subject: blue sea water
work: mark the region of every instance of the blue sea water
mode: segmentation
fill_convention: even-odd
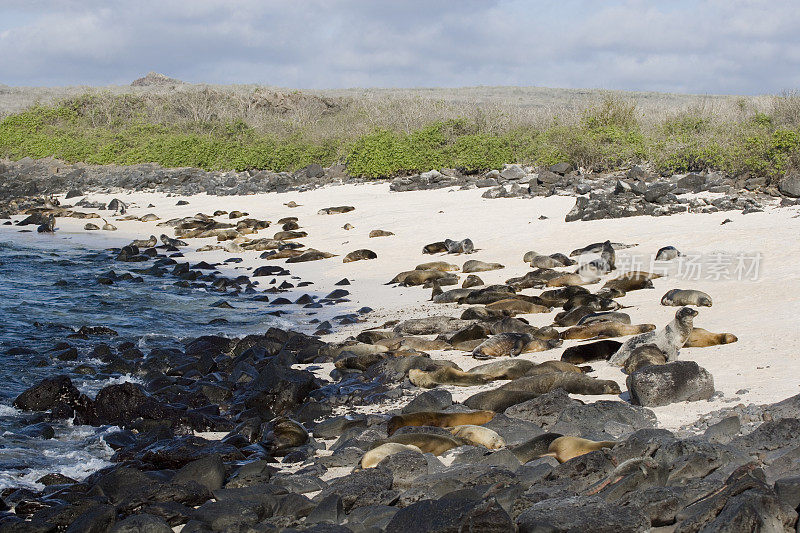
[[[136,381],[136,376],[94,375],[75,374],[74,369],[81,364],[102,368],[102,363],[90,358],[91,348],[100,341],[114,346],[125,340],[133,341],[145,353],[157,346],[181,346],[184,339],[207,334],[241,335],[264,331],[272,326],[284,327],[292,323],[267,314],[264,302],[253,301],[248,295],[223,294],[202,289],[176,287],[174,277],[143,277],[143,282],[122,281],[110,286],[97,284],[97,276],[113,269],[119,274],[139,268],[146,268],[151,263],[120,263],[113,260],[115,254],[108,250],[94,249],[67,239],[6,232],[0,234],[0,489],[12,486],[37,487],[36,480],[45,474],[55,472],[79,479],[106,465],[112,453],[101,437],[115,429],[72,426],[69,422],[49,422],[57,430],[55,439],[30,438],[17,433],[25,426],[46,420],[43,413],[23,413],[12,407],[13,398],[43,378],[59,374],[68,374],[80,390],[92,396],[105,385],[128,380]],[[120,333],[112,337],[91,337],[87,340],[65,338],[82,326],[107,326]],[[55,344],[65,340],[79,350],[78,361],[62,361],[52,356]],[[223,298],[236,309],[215,308],[210,305]],[[7,353],[14,348],[28,348],[32,353]],[[225,319],[228,323],[209,325],[213,319]]]

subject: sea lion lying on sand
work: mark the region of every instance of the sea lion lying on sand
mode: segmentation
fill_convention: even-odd
[[[487,359],[493,357],[509,356],[514,357],[522,353],[535,352],[547,350],[560,346],[561,342],[554,340],[544,340],[525,333],[503,333],[491,337],[474,349],[472,353],[473,357],[477,359]]]
[[[561,360],[573,364],[580,364],[593,361],[602,360],[607,360],[622,346],[622,342],[611,340],[603,340],[594,342],[570,347],[562,352]]]
[[[690,290],[672,289],[665,294],[661,300],[661,304],[667,306],[686,306],[690,305],[697,306],[704,306],[711,307],[713,302],[710,296],[706,293],[696,290]]]
[[[387,425],[387,431],[390,436],[402,427],[415,426],[452,427],[460,425],[482,425],[494,419],[495,413],[491,411],[478,410],[470,412],[456,412],[426,411],[397,415],[390,418]]]
[[[701,328],[694,327],[683,347],[706,347],[737,342],[738,338],[734,335],[730,333],[713,333]]]
[[[561,332],[561,338],[565,340],[581,340],[593,338],[604,338],[634,335],[652,331],[656,329],[655,325],[651,324],[630,325],[617,322],[599,322],[587,325],[575,326]]]
[[[573,458],[604,448],[612,448],[619,442],[613,441],[594,441],[572,436],[562,436],[553,440],[548,447],[548,452],[542,455],[554,457],[561,463],[565,462]]]

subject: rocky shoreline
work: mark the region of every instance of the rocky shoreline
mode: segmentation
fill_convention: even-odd
[[[114,452],[113,465],[79,481],[55,473],[40,480],[43,490],[8,489],[0,493],[0,531],[228,532],[263,531],[369,532],[450,531],[793,531],[800,502],[800,394],[776,403],[733,407],[711,413],[674,432],[659,428],[654,406],[709,399],[716,394],[712,375],[692,361],[669,359],[629,370],[628,393],[579,364],[603,364],[612,354],[588,356],[599,337],[579,329],[609,322],[625,325],[620,299],[647,286],[647,279],[614,280],[614,252],[626,244],[598,243],[583,251],[600,257],[576,267],[582,251],[525,255],[530,271],[501,283],[482,283],[504,265],[470,259],[482,243],[462,238],[428,244],[437,254],[423,267],[401,272],[396,279],[406,286],[426,285],[438,310],[417,318],[396,315],[361,328],[372,309],[362,307],[316,324],[315,335],[277,328],[239,338],[207,335],[189,341],[180,349],[155,349],[145,354],[130,340],[116,341],[103,325],[73,333],[88,344],[81,355],[100,361],[105,375],[135,375],[141,382],[106,385],[93,398],[79,392],[68,376],[52,376],[15,398],[17,409],[38,413],[27,430],[33,437],[47,438],[53,421],[71,419],[77,424],[121,427],[104,438]],[[131,271],[118,277],[100,271],[96,282],[111,285],[150,275],[221,293],[259,297],[274,310],[334,308],[350,304],[348,288],[327,287],[291,300],[282,295],[304,283],[290,276],[297,262],[331,260],[332,254],[291,244],[307,237],[303,217],[283,217],[278,236],[258,238],[271,224],[256,215],[221,211],[162,221],[137,214],[136,223],[161,224],[170,235],[115,248],[115,269]],[[98,218],[103,210],[123,220],[130,205],[79,198],[91,190],[109,188],[153,189],[174,194],[235,194],[309,188],[339,180],[329,169],[303,169],[306,174],[248,181],[221,173],[143,168],[93,170],[59,167],[63,180],[41,178],[53,169],[40,160],[31,180],[4,180],[7,215],[49,231],[65,218]],[[532,176],[520,167],[510,166],[496,176],[439,178],[428,172],[420,188],[459,187],[487,189],[483,197],[503,197],[516,187],[518,196],[583,194],[567,219],[620,218],[652,209],[652,215],[691,210],[691,199],[679,198],[683,191],[724,195],[696,206],[698,214],[735,209],[753,212],[778,198],[758,185],[745,194],[714,175],[687,175],[659,181],[644,176],[605,177],[579,189],[588,178],[561,167]],[[238,277],[220,273],[224,262],[184,260],[182,253],[193,239],[210,239],[209,253],[263,252],[262,260],[286,259],[285,266],[268,265]],[[549,353],[574,338],[587,340],[561,352],[560,360],[535,363],[516,354],[517,341]],[[458,436],[443,419],[468,418],[485,409],[491,413],[476,437]],[[392,443],[405,445],[374,465],[363,463],[370,449]],[[557,438],[596,449],[568,457],[550,448]],[[553,280],[579,274],[607,282],[597,288]],[[535,327],[522,318],[559,310],[551,326]],[[464,351],[475,365],[465,371],[441,352]],[[321,338],[346,324],[355,329],[351,338],[334,341]],[[455,378],[472,380],[463,395],[446,386]],[[414,185],[416,178],[396,178],[390,186],[395,192]],[[76,356],[70,338],[53,339],[54,346]],[[350,212],[349,205],[319,210],[320,217]],[[35,183],[47,183],[47,188],[15,198]],[[30,194],[65,194],[71,199],[31,198]],[[587,399],[610,394],[616,399]]]

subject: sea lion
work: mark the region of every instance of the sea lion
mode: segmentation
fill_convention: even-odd
[[[293,231],[282,231],[274,233],[273,239],[278,240],[288,240],[302,238],[308,236],[308,233],[304,231],[297,231],[291,230]]]
[[[301,204],[298,204],[294,201],[290,201],[287,203],[282,204],[290,208],[295,208],[301,206]]]
[[[365,371],[371,366],[393,355],[386,352],[382,353],[364,354],[343,357],[335,361],[335,368],[341,371],[352,370]]]
[[[95,224],[91,223],[87,223],[84,227],[84,230],[90,231],[95,230],[100,230],[100,227]]]
[[[460,269],[457,265],[449,263],[442,261],[434,261],[417,265],[414,270],[437,270],[443,272],[453,271],[457,271]]]
[[[499,300],[486,305],[487,310],[494,310],[512,313],[524,314],[543,313],[551,312],[551,308],[516,298],[507,298],[505,299]]]
[[[138,239],[131,242],[131,246],[135,246],[139,248],[150,248],[154,247],[159,243],[155,235],[151,235],[149,239],[145,240]]]
[[[480,375],[488,382],[494,380],[515,379],[523,376],[537,365],[531,361],[519,358],[512,359],[504,359],[476,366],[470,369],[467,373]]]
[[[609,241],[605,241],[602,245],[599,258],[580,266],[575,273],[583,277],[592,276],[599,276],[610,272],[615,269],[615,253],[614,249]]]
[[[550,279],[546,282],[546,286],[551,287],[561,287],[578,286],[597,283],[601,279],[599,275],[583,273],[571,273],[567,274],[563,274]]]
[[[354,210],[356,208],[352,206],[339,206],[335,207],[331,207],[320,209],[317,214],[321,215],[340,214],[349,212]]]
[[[616,382],[611,380],[602,380],[591,377],[581,372],[551,372],[543,374],[519,378],[503,385],[498,389],[506,391],[518,391],[539,394],[545,394],[557,388],[563,388],[567,393],[593,395],[620,394],[621,390]]]
[[[369,450],[363,454],[360,463],[362,469],[371,468],[375,467],[385,458],[404,451],[414,451],[422,453],[419,447],[413,445],[394,442],[387,442]]]
[[[300,227],[297,221],[289,221],[283,224],[282,223],[281,229],[284,231],[289,231],[298,230]]]
[[[478,410],[479,411],[464,412],[423,411],[412,413],[397,415],[390,418],[387,427],[388,435],[393,435],[400,427],[415,426],[452,427],[460,425],[481,425],[491,421],[495,414],[494,412]]]
[[[687,340],[684,344],[684,347],[706,347],[737,342],[738,338],[734,335],[730,333],[713,333],[701,328],[694,327]]]
[[[706,293],[696,290],[690,290],[672,289],[665,294],[661,300],[661,304],[667,306],[685,306],[689,305],[698,306],[703,306],[712,307],[712,298]]]
[[[295,223],[299,221],[299,217],[290,216],[288,217],[284,217],[278,220],[276,224],[283,225],[291,222],[295,222]]]
[[[340,344],[329,344],[324,347],[323,350],[325,354],[331,357],[336,357],[344,352],[348,352],[353,355],[372,354],[386,352],[390,350],[385,346],[377,344],[368,344],[360,342],[347,341]]]
[[[541,456],[546,456],[555,457],[561,464],[573,458],[604,448],[612,448],[619,443],[615,441],[593,441],[579,437],[569,436],[562,436],[553,440],[548,447],[548,452]]]
[[[347,223],[342,226],[342,229],[346,230],[350,230],[354,228],[353,224]]]
[[[492,450],[500,449],[506,446],[505,439],[494,431],[488,428],[476,425],[459,425],[450,429],[451,433],[458,438],[462,439],[476,445],[482,446]]]
[[[460,289],[453,289],[446,291],[442,291],[440,285],[435,281],[434,287],[431,300],[435,303],[462,303],[467,296],[473,291],[470,289],[458,288]]]
[[[653,344],[666,355],[667,361],[671,361],[677,357],[680,348],[686,343],[693,329],[693,319],[699,312],[688,307],[683,307],[675,313],[675,318],[662,329],[658,331],[649,331],[626,340],[616,353],[609,359],[610,363],[617,366],[624,366],[634,349],[645,344]]]
[[[625,363],[623,370],[626,374],[631,374],[637,370],[646,366],[655,365],[661,365],[666,364],[666,356],[658,347],[653,344],[646,344],[637,347],[632,351],[630,356]]]
[[[462,284],[462,288],[469,288],[476,287],[484,285],[484,281],[479,277],[473,274],[469,274]]]
[[[469,260],[464,263],[462,268],[462,272],[467,273],[471,273],[489,271],[501,269],[505,268],[503,264],[497,263],[487,263],[482,261],[476,260]]]
[[[535,327],[530,325],[527,321],[519,318],[505,317],[500,320],[493,322],[490,327],[490,332],[493,334],[508,333],[527,333],[536,336],[539,330]]]
[[[562,327],[573,326],[579,323],[585,316],[594,314],[595,310],[593,308],[583,305],[574,307],[567,311],[563,311],[556,314],[553,321],[554,325]]]
[[[602,289],[616,289],[625,292],[629,292],[634,290],[649,289],[654,288],[651,277],[642,274],[648,274],[646,273],[632,272],[608,281],[603,285]]]
[[[605,311],[603,312],[594,312],[584,316],[578,321],[577,325],[587,325],[595,323],[612,321],[627,324],[631,324],[631,317],[626,313],[610,311]]]
[[[334,257],[336,255],[331,253],[327,252],[320,251],[315,249],[310,249],[298,255],[293,257],[289,257],[286,261],[286,263],[295,263],[313,261]]]
[[[561,338],[565,340],[583,340],[593,338],[605,338],[635,335],[655,330],[656,326],[652,324],[645,324],[633,325],[616,322],[599,322],[587,325],[575,326],[561,332]]]
[[[49,214],[45,220],[44,223],[40,224],[37,228],[37,233],[54,233],[55,229],[55,217],[53,214]]]
[[[463,441],[454,437],[447,437],[443,435],[428,433],[404,433],[406,434],[395,435],[385,440],[377,441],[378,445],[389,443],[397,443],[415,446],[423,453],[431,453],[438,456],[450,449],[463,445]]]
[[[601,243],[594,243],[586,246],[572,251],[569,255],[571,257],[577,256],[585,254],[592,253],[602,252],[606,244],[609,243],[614,250],[631,248],[632,247],[638,246],[638,244],[633,244],[615,243],[610,243],[608,241]]]
[[[547,453],[550,445],[553,441],[562,436],[560,433],[544,433],[533,438],[523,443],[509,449],[522,464],[523,464],[540,457]]]
[[[503,390],[500,388],[480,392],[472,395],[462,402],[466,406],[472,409],[479,409],[497,412],[503,412],[509,407],[529,400],[538,397],[540,394],[534,392],[526,391]]]
[[[566,266],[562,261],[546,255],[542,255],[535,252],[527,252],[524,257],[525,262],[529,263],[532,268],[558,268]]]
[[[408,377],[412,384],[419,387],[426,388],[433,388],[439,385],[469,386],[480,385],[490,382],[491,378],[478,373],[466,372],[449,367],[443,367],[432,371],[427,372],[419,369],[410,369],[408,373]]]
[[[413,270],[400,273],[386,284],[392,284],[396,283],[407,286],[414,286],[421,285],[427,281],[437,280],[453,275],[437,270]]]
[[[139,218],[139,221],[144,222],[148,222],[160,220],[160,217],[152,213],[149,213],[144,215]]]
[[[565,311],[568,311],[576,307],[585,306],[595,311],[606,311],[618,309],[622,307],[620,303],[612,299],[597,294],[583,293],[570,296],[568,300],[562,306]]]
[[[675,259],[682,255],[675,247],[671,246],[667,246],[659,249],[654,260],[659,261],[669,261]]]
[[[622,343],[614,340],[602,340],[594,342],[570,347],[562,352],[561,360],[573,364],[579,364],[601,360],[607,360],[618,350]]]
[[[163,233],[160,237],[162,244],[168,247],[177,247],[188,246],[188,243],[178,239],[172,238],[164,234]]]
[[[450,239],[445,239],[444,243],[447,251],[447,253],[457,254],[458,253],[462,253],[469,254],[474,252],[474,245],[471,239],[467,238],[460,241],[454,241]]]
[[[271,455],[276,456],[284,455],[287,449],[301,446],[307,442],[309,437],[308,431],[299,423],[287,417],[281,416],[273,419],[262,428],[262,435],[261,440]]]
[[[366,249],[360,249],[349,253],[343,258],[343,263],[347,263],[355,261],[364,260],[377,259],[377,254],[373,251]]]
[[[504,333],[495,335],[483,342],[473,350],[472,355],[474,359],[488,359],[493,357],[508,356],[515,357],[522,353],[545,351],[561,345],[560,341],[540,339],[529,334],[521,333]]]
[[[369,234],[370,239],[371,238],[388,236],[392,236],[395,235],[394,233],[386,230],[377,229],[375,230],[371,230]]]
[[[423,254],[432,254],[444,252],[447,252],[448,249],[444,241],[440,241],[423,246]]]
[[[388,350],[411,349],[422,351],[433,350],[445,350],[453,348],[448,342],[438,339],[430,340],[422,337],[410,336],[408,337],[398,337],[388,338],[376,341],[374,344],[380,346],[385,346]]]
[[[554,307],[563,305],[576,295],[579,294],[590,294],[586,288],[578,286],[568,286],[560,288],[545,290],[538,296],[544,303],[546,305]]]

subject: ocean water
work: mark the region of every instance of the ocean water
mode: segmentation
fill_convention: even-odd
[[[106,342],[113,347],[123,341],[133,341],[145,354],[154,347],[181,347],[184,339],[206,334],[241,335],[265,331],[270,327],[292,327],[292,320],[267,314],[270,310],[265,303],[252,300],[252,295],[236,295],[175,286],[176,278],[143,276],[144,282],[121,281],[110,286],[97,284],[96,277],[113,269],[117,274],[148,267],[153,263],[121,263],[113,260],[114,252],[91,248],[64,238],[41,238],[35,234],[1,233],[0,238],[0,388],[0,489],[13,486],[41,487],[35,480],[54,471],[78,480],[109,463],[112,452],[102,437],[118,428],[74,426],[69,422],[48,422],[55,427],[55,439],[29,438],[18,433],[25,426],[47,420],[44,413],[22,413],[11,406],[16,396],[43,378],[61,374],[68,374],[80,390],[92,397],[107,384],[138,380],[135,376],[98,375],[90,376],[75,373],[73,369],[82,364],[102,369],[102,362],[91,359],[90,352],[97,342]],[[66,337],[82,326],[106,326],[118,332],[119,336],[90,336],[89,340],[71,339]],[[54,345],[65,340],[78,349],[78,360],[69,362],[52,357]],[[236,309],[214,308],[211,304],[221,299],[230,302]],[[214,319],[225,319],[228,323],[208,325]],[[31,353],[18,354],[20,348],[27,348]]]

